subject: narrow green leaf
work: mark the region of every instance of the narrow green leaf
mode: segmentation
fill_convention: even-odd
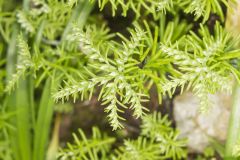
[[[50,130],[51,120],[52,122],[53,110],[53,106],[54,102],[53,99],[49,98],[51,97],[51,81],[52,80],[48,79],[45,84],[41,99],[38,114],[37,119],[36,126],[34,129],[34,145],[33,156],[33,160],[44,160],[45,158],[46,149],[48,142],[48,138]]]

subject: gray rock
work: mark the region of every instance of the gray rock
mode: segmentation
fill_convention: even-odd
[[[190,92],[186,92],[179,96],[174,99],[174,117],[176,121],[177,128],[181,131],[181,137],[188,137],[188,146],[191,152],[203,152],[204,148],[208,146],[210,142],[209,141],[209,137],[211,137],[221,141],[225,140],[227,135],[228,123],[230,115],[231,97],[230,95],[222,94],[224,93],[219,93],[215,95],[209,95],[209,98],[213,101],[212,106],[209,113],[203,114],[199,112],[199,102],[197,98]]]

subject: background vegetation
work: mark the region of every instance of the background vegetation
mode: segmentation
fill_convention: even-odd
[[[238,4],[233,0],[102,0],[26,0],[20,1],[12,0],[6,1],[0,0],[0,129],[0,159],[7,160],[52,160],[56,159],[67,160],[75,159],[84,160],[127,160],[196,159],[236,159],[240,155],[238,142],[240,129],[239,110],[239,84],[240,80],[239,63],[240,52],[238,34],[231,33],[225,25],[227,11],[233,10],[232,4]],[[234,91],[235,97],[226,145],[216,142],[203,153],[190,153],[187,147],[187,139],[180,137],[174,121],[172,100],[177,95],[187,90],[191,90],[199,100],[199,112],[211,114],[211,99],[208,95],[220,92],[227,92],[231,94],[233,89],[233,82],[236,86]]]

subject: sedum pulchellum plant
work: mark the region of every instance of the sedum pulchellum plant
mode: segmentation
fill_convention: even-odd
[[[59,150],[58,157],[61,160],[69,159],[73,160],[78,159],[106,160],[110,159],[117,160],[132,160],[136,159],[143,160],[160,160],[172,158],[173,159],[179,159],[186,158],[186,149],[185,151],[186,143],[186,139],[179,139],[179,135],[177,130],[174,130],[171,126],[171,122],[169,121],[167,116],[163,116],[159,113],[155,112],[149,115],[144,115],[141,127],[141,134],[136,140],[132,140],[128,139],[124,140],[123,144],[113,151],[113,144],[115,139],[108,136],[100,133],[99,129],[94,127],[92,130],[92,138],[87,138],[83,131],[79,129],[79,137],[77,134],[73,134],[74,139],[74,143],[68,143],[66,148]]]
[[[205,26],[201,26],[199,31],[199,35],[192,32],[179,41],[174,44],[162,44],[161,47],[162,51],[174,59],[173,63],[178,66],[179,69],[182,73],[180,77],[171,77],[170,81],[164,84],[163,83],[164,92],[168,92],[171,96],[176,89],[179,85],[183,90],[186,85],[187,90],[191,88],[200,101],[200,110],[203,112],[209,111],[208,107],[210,106],[210,98],[208,98],[208,94],[214,94],[219,91],[224,92],[231,93],[232,89],[233,79],[234,75],[239,82],[239,71],[235,66],[233,60],[239,57],[239,49],[235,49],[238,39],[233,38],[230,33],[228,33],[217,23],[214,28],[214,32],[212,36],[209,31]]]
[[[117,129],[118,127],[122,127],[118,119],[124,119],[117,114],[122,111],[116,106],[119,105],[125,109],[126,107],[125,105],[130,103],[130,108],[134,109],[134,114],[138,117],[142,116],[144,112],[145,108],[140,104],[144,99],[145,95],[138,92],[142,89],[136,85],[128,83],[129,81],[139,78],[138,74],[131,77],[124,76],[124,72],[128,74],[128,70],[132,69],[138,69],[132,66],[136,65],[136,63],[132,57],[140,45],[143,39],[145,34],[140,28],[136,28],[137,31],[132,31],[131,34],[133,39],[124,43],[122,50],[115,47],[113,43],[108,46],[105,44],[98,44],[94,46],[93,42],[88,38],[89,29],[85,33],[77,28],[73,28],[73,35],[69,40],[76,41],[80,41],[82,48],[87,53],[90,60],[96,62],[89,66],[93,68],[100,74],[96,75],[91,72],[90,75],[93,78],[80,82],[75,82],[75,84],[68,86],[55,94],[54,97],[57,101],[60,98],[67,98],[71,95],[74,95],[74,100],[79,92],[80,92],[83,98],[85,92],[89,92],[91,97],[94,86],[99,85],[103,86],[99,97],[102,98],[103,104],[109,104],[107,108],[106,107],[106,112],[109,112],[109,119],[113,129]],[[108,58],[108,52],[114,52],[116,59],[112,60]],[[99,48],[100,45],[105,48],[107,52],[102,54]],[[130,62],[127,66],[127,62]],[[117,97],[119,94],[120,98]],[[122,96],[125,94],[127,96]]]
[[[14,1],[9,2],[0,0],[0,40],[0,93],[0,109],[7,116],[0,121],[5,125],[0,140],[5,148],[0,147],[0,159],[33,160],[40,160],[48,157],[46,151],[53,112],[54,100],[63,102],[72,98],[73,101],[90,99],[96,95],[104,107],[110,124],[113,130],[125,127],[122,123],[125,119],[124,113],[130,109],[134,117],[142,119],[141,133],[138,138],[124,141],[119,147],[114,138],[104,135],[98,128],[93,128],[93,135],[91,139],[85,136],[83,130],[79,131],[80,136],[74,135],[75,144],[69,143],[67,149],[61,149],[58,158],[63,159],[114,159],[118,160],[135,159],[186,159],[185,140],[179,139],[178,131],[172,128],[171,124],[166,117],[156,113],[145,115],[149,111],[147,103],[151,98],[150,93],[151,89],[157,89],[159,104],[168,96],[173,97],[178,89],[185,90],[192,90],[199,99],[201,111],[206,112],[211,104],[211,99],[207,96],[220,91],[231,92],[231,84],[234,78],[239,84],[239,62],[240,50],[236,49],[239,41],[225,30],[223,25],[216,23],[213,32],[207,22],[212,14],[216,14],[224,22],[224,13],[222,8],[229,8],[227,0],[94,0],[32,0]],[[113,16],[118,17],[119,13],[126,17],[132,14],[134,21],[129,30],[129,34],[112,33],[110,26],[104,19],[103,12],[97,13],[96,8],[94,14],[89,15],[96,1],[99,10],[108,9],[107,5],[110,5]],[[12,117],[5,110],[16,111],[16,116]],[[41,93],[41,98],[33,97],[39,93]],[[200,26],[195,24],[199,22],[203,22]],[[198,27],[200,32],[195,32]],[[189,32],[193,25],[193,30]]]
[[[236,58],[231,56],[239,51],[231,51],[231,41],[236,42],[225,33],[218,23],[216,26],[214,38],[205,27],[201,26],[201,32],[203,41],[193,32],[176,43],[177,38],[181,36],[180,30],[186,33],[187,29],[183,29],[185,25],[180,25],[175,21],[166,26],[162,25],[160,29],[156,26],[154,36],[145,21],[146,32],[140,25],[135,25],[134,29],[130,31],[131,36],[129,40],[125,37],[119,34],[118,35],[122,40],[122,44],[107,40],[112,37],[107,30],[102,29],[103,36],[97,38],[93,35],[96,30],[91,27],[87,27],[84,32],[81,26],[74,25],[72,33],[66,36],[67,42],[62,42],[75,44],[75,51],[79,48],[83,55],[87,60],[87,66],[81,66],[82,73],[78,73],[77,77],[81,79],[80,81],[75,79],[76,77],[69,74],[77,74],[74,69],[69,68],[69,72],[64,71],[61,76],[64,76],[66,87],[53,95],[55,100],[64,99],[68,99],[70,95],[75,99],[81,94],[82,99],[88,95],[90,99],[94,91],[94,86],[101,86],[101,90],[99,98],[107,106],[105,110],[108,114],[109,121],[114,130],[123,127],[120,121],[125,119],[118,114],[128,107],[134,111],[133,115],[139,119],[148,109],[141,104],[148,100],[148,91],[153,84],[157,86],[159,94],[159,101],[161,101],[161,93],[169,92],[171,96],[176,87],[188,85],[188,88],[192,86],[196,94],[200,98],[201,104],[201,110],[205,111],[209,103],[207,97],[209,93],[214,93],[220,90],[231,90],[228,82],[232,77],[228,75],[231,71],[237,78],[239,74],[236,68],[231,64],[229,59]],[[44,25],[40,32],[48,38],[42,40],[48,45],[59,45],[52,40],[62,31],[67,22],[77,1],[70,1],[66,2],[60,1],[33,1],[33,8],[27,13],[20,11],[17,12],[17,20],[26,31],[33,34],[37,31],[36,27],[40,25]],[[34,66],[26,42],[20,39],[18,43],[20,47],[20,58],[16,74],[13,75],[13,80],[9,82],[5,90],[10,91],[27,69]],[[37,60],[35,68],[44,68],[44,72],[38,82],[39,84],[49,70],[58,70],[63,71],[57,63],[62,63],[66,57],[53,63],[40,56]],[[211,8],[219,8],[219,2],[217,1],[202,4],[209,16]],[[157,4],[167,9],[174,4],[182,4],[183,2],[162,1]],[[58,30],[51,31],[53,27],[48,28],[57,18],[62,20],[55,24]],[[126,4],[126,12],[129,6],[134,7],[135,1],[129,1],[131,4]],[[172,67],[171,62],[177,65],[182,73]],[[227,54],[230,52],[230,57],[220,58],[221,54]],[[100,1],[99,4],[102,8],[108,1]],[[164,73],[170,73],[172,80],[167,79]],[[146,7],[146,1],[138,4]],[[50,48],[42,47],[47,51],[54,51]],[[66,8],[65,12],[60,12],[62,8]],[[213,13],[220,10],[213,9]],[[115,4],[124,5],[119,2]],[[159,16],[163,19],[165,16]],[[160,67],[162,71],[157,70]],[[60,53],[65,51],[59,50]],[[162,3],[167,4],[166,7]],[[216,59],[219,63],[215,63]],[[224,64],[225,67],[220,67]]]
[[[141,132],[139,137],[135,140],[124,140],[124,147],[120,147],[116,153],[117,155],[115,159],[125,160],[130,159],[132,160],[137,159],[143,160],[147,159],[151,160],[151,159],[155,160],[160,159],[179,159],[186,158],[186,152],[185,148],[186,144],[186,139],[180,139],[178,130],[174,130],[171,126],[171,122],[169,121],[167,116],[162,116],[159,112],[154,112],[151,114],[147,115],[142,118]]]
[[[58,155],[57,154],[58,159],[62,160],[66,160],[85,159],[83,160],[91,159],[95,160],[102,159],[107,159],[109,155],[109,153],[111,149],[111,145],[115,142],[115,138],[110,137],[104,133],[101,133],[101,132],[98,128],[94,127],[92,129],[92,137],[90,138],[86,136],[84,132],[80,129],[78,130],[78,134],[73,133],[74,143],[68,143],[66,148],[62,149],[60,149]]]
[[[118,113],[123,113],[125,109],[129,108],[133,110],[133,115],[137,118],[142,117],[148,109],[141,104],[149,100],[148,90],[155,84],[160,92],[163,86],[159,85],[167,80],[164,73],[168,72],[175,74],[174,70],[170,63],[171,60],[166,57],[167,56],[162,54],[157,41],[160,39],[165,42],[170,42],[175,40],[182,34],[176,35],[172,34],[175,32],[177,34],[178,30],[173,28],[177,26],[177,20],[174,22],[170,22],[167,26],[166,32],[159,33],[159,30],[156,26],[154,36],[146,22],[146,32],[140,26],[136,24],[134,28],[136,28],[129,31],[131,36],[129,39],[120,34],[117,35],[122,39],[122,44],[111,41],[97,42],[91,27],[87,27],[84,31],[76,26],[72,30],[72,34],[69,35],[68,42],[77,43],[81,51],[85,54],[88,59],[88,64],[85,68],[89,75],[87,79],[77,80],[71,78],[65,83],[65,87],[53,95],[54,99],[68,100],[71,95],[74,100],[80,95],[82,100],[86,95],[90,98],[94,91],[94,87],[101,86],[101,90],[98,98],[101,99],[103,105],[107,105],[105,110],[108,114],[108,118],[114,131],[118,128],[124,128],[120,121],[125,119]],[[184,28],[187,24],[183,23],[179,25],[179,31],[186,32],[188,27]],[[159,99],[161,102],[161,96],[159,95]]]

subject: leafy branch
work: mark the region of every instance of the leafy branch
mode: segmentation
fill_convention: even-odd
[[[110,149],[111,149],[111,145],[114,143],[115,139],[107,136],[106,134],[101,134],[100,130],[98,128],[94,127],[92,129],[92,138],[90,139],[89,140],[81,129],[78,130],[79,134],[79,137],[77,134],[73,134],[74,140],[74,144],[68,143],[66,149],[62,149],[60,150],[58,155],[58,159],[62,160],[71,159],[69,160],[81,159],[86,160],[91,159],[96,160],[100,159],[98,157],[102,157],[101,159],[106,158]]]
[[[114,151],[112,151],[112,146],[114,139],[107,136],[102,136],[97,128],[93,128],[93,134],[92,138],[87,138],[81,130],[79,130],[80,136],[74,135],[74,140],[75,142],[71,144],[69,142],[66,149],[60,149],[59,155],[60,159],[85,159],[89,158],[97,160],[103,159],[108,160],[108,159],[119,160],[132,160],[136,159],[143,160],[155,160],[172,158],[173,159],[180,159],[186,157],[186,149],[185,151],[186,144],[186,140],[182,139],[179,139],[179,133],[170,126],[171,124],[165,115],[163,118],[160,113],[154,112],[153,114],[147,115],[143,117],[141,136],[140,136],[135,140],[124,140],[123,144]]]
[[[235,52],[234,43],[237,43],[237,40],[232,38],[231,34],[226,32],[220,25],[221,24],[217,23],[214,30],[214,35],[211,35],[208,29],[202,26],[199,31],[200,36],[192,32],[180,41],[174,44],[168,44],[170,45],[162,44],[161,47],[162,51],[170,57],[175,58],[173,63],[177,65],[182,74],[181,78],[173,77],[171,78],[172,80],[164,85],[164,92],[167,92],[171,95],[179,85],[183,88],[187,85],[188,90],[191,86],[195,94],[200,100],[200,110],[204,112],[208,111],[210,101],[207,94],[213,94],[219,91],[225,91],[231,94],[232,88],[231,81],[233,81],[233,76],[234,74],[238,80],[239,71],[232,69],[234,66],[231,62],[231,55],[229,59],[227,58],[221,59],[221,57],[227,57],[228,53]]]

